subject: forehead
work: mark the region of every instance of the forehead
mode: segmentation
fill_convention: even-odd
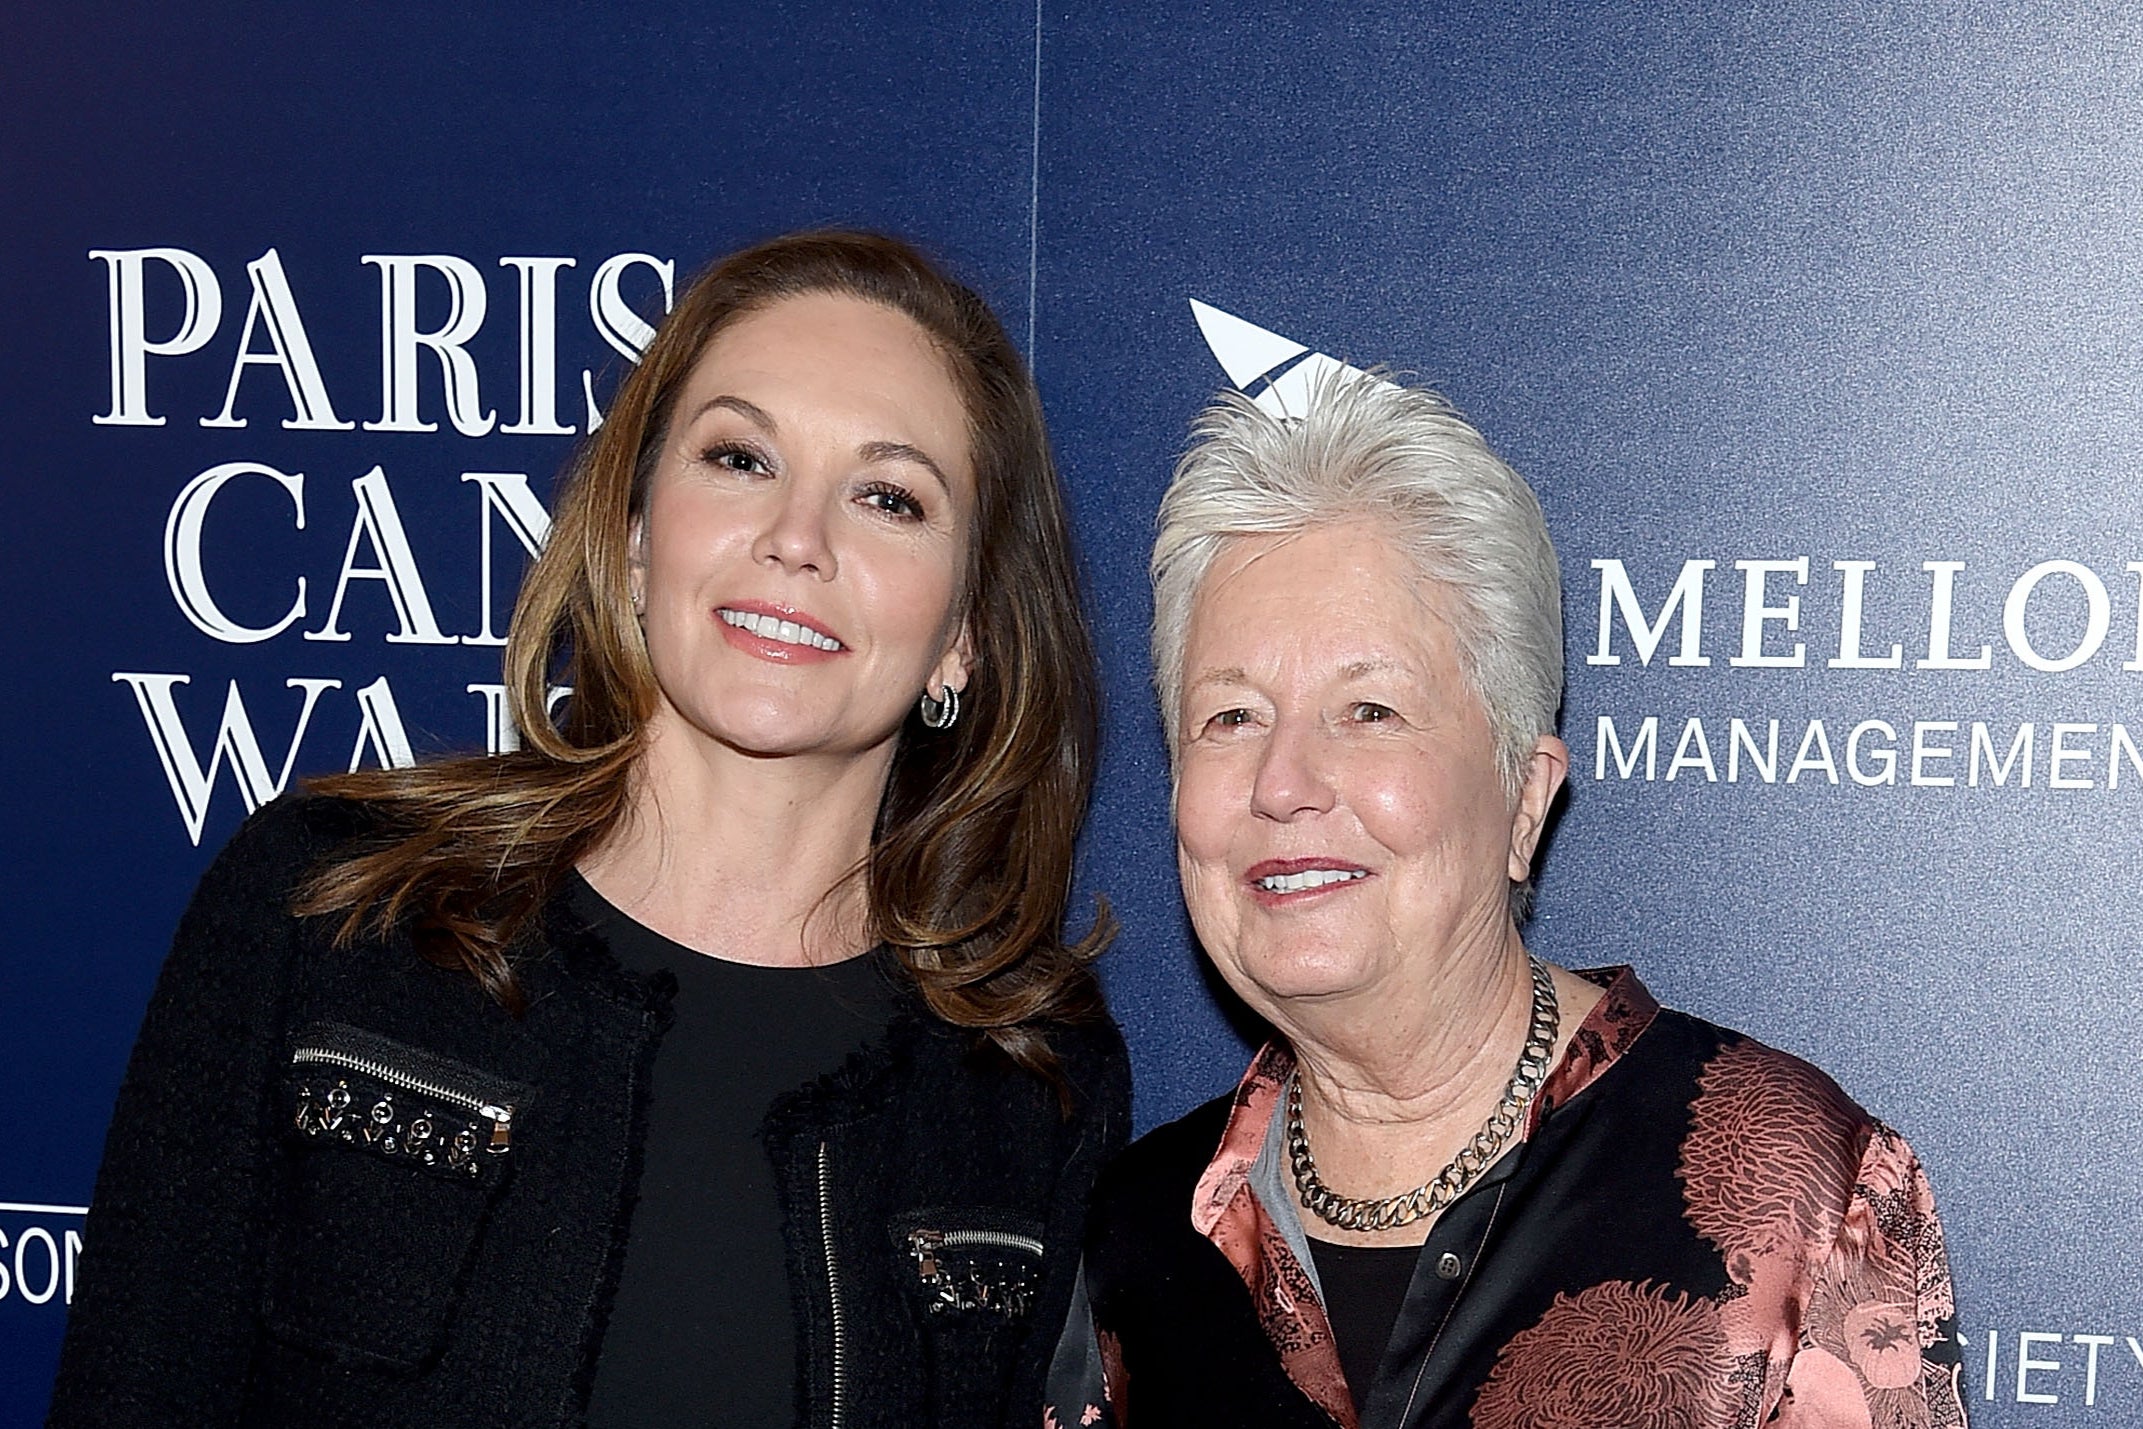
[[[1195,593],[1186,637],[1184,665],[1186,687],[1218,670],[1239,670],[1254,679],[1278,674],[1341,679],[1395,666],[1423,676],[1440,677],[1455,667],[1455,650],[1437,589],[1418,575],[1410,561],[1368,522],[1345,522],[1287,536],[1234,537],[1223,549]]]
[[[919,367],[950,385],[950,372],[933,338],[920,324],[898,309],[841,292],[809,292],[781,298],[744,312],[725,324],[702,348],[695,370],[756,362],[777,362],[804,355],[823,358],[827,347],[838,348],[845,360],[882,363],[901,368]]]
[[[901,311],[843,293],[811,293],[785,298],[741,316],[717,333],[703,348],[682,386],[678,415],[688,420],[701,403],[720,394],[744,397],[777,420],[836,422],[864,433],[862,440],[907,441],[926,448],[941,463],[968,466],[968,418],[963,394],[943,351],[928,331]]]

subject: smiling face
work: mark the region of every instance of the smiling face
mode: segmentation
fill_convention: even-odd
[[[1242,537],[1224,550],[1197,590],[1186,635],[1176,811],[1180,870],[1186,901],[1201,941],[1230,985],[1257,1011],[1286,1029],[1293,999],[1404,998],[1421,987],[1436,960],[1471,946],[1500,952],[1514,932],[1507,907],[1510,880],[1524,877],[1543,815],[1561,774],[1560,743],[1548,736],[1515,808],[1497,772],[1494,738],[1480,702],[1463,676],[1449,625],[1404,559],[1364,524],[1346,522],[1292,537]]]
[[[901,313],[845,295],[813,294],[783,300],[734,322],[712,340],[681,387],[634,538],[634,591],[661,700],[650,724],[655,738],[683,732],[752,755],[885,753],[920,694],[967,681],[967,654],[960,621],[961,585],[975,502],[967,414],[945,359],[921,327]]]

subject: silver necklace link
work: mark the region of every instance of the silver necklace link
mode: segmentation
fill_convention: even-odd
[[[1559,1008],[1548,967],[1529,952],[1528,961],[1532,982],[1532,1006],[1528,1034],[1502,1097],[1483,1125],[1451,1161],[1429,1181],[1409,1191],[1382,1199],[1341,1197],[1319,1180],[1303,1123],[1300,1073],[1291,1074],[1287,1091],[1286,1138],[1296,1186],[1302,1202],[1326,1223],[1349,1231],[1364,1233],[1399,1228],[1440,1212],[1462,1194],[1494,1160],[1521,1124],[1526,1109],[1545,1081],[1560,1024]]]

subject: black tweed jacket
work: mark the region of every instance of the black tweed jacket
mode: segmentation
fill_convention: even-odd
[[[634,1203],[650,1063],[669,1020],[670,980],[628,975],[554,903],[545,940],[519,967],[531,1006],[516,1019],[461,975],[430,966],[400,937],[334,950],[322,922],[288,915],[289,891],[322,854],[364,827],[356,810],[325,799],[285,798],[253,817],[210,868],[181,924],[128,1068],[100,1171],[49,1424],[54,1426],[513,1426],[573,1425],[582,1419]],[[773,1107],[765,1130],[780,1182],[798,1327],[799,1425],[814,1429],[1039,1423],[1043,1378],[1073,1291],[1087,1191],[1128,1130],[1128,1067],[1113,1025],[1060,1028],[1053,1036],[1075,1096],[1068,1117],[1051,1089],[923,1012],[918,1001],[874,1050]],[[919,1255],[914,1231],[949,1233]]]

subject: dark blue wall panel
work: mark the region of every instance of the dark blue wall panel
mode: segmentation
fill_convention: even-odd
[[[561,423],[583,424],[582,370],[602,397],[622,364],[587,308],[597,266],[629,252],[692,267],[748,240],[819,221],[884,226],[925,240],[981,287],[1032,348],[1067,474],[1107,667],[1110,740],[1082,874],[1127,925],[1106,967],[1150,1125],[1233,1083],[1246,1048],[1190,941],[1175,893],[1165,763],[1146,681],[1144,563],[1154,507],[1190,416],[1228,377],[1191,314],[1193,299],[1341,361],[1403,368],[1447,392],[1540,489],[1565,566],[1573,788],[1546,862],[1534,943],[1569,965],[1632,961],[1664,998],[1813,1058],[1911,1138],[1932,1167],[1957,1267],[1971,1404],[1980,1424],[2126,1426],[2143,1415],[2143,1291],[2126,1226],[2139,1194],[2126,1066],[2143,908],[2132,873],[2143,778],[2118,741],[2143,743],[2138,361],[2142,99],[2134,22],[2116,8],[1439,6],[917,7],[548,6],[476,13],[397,5],[29,8],[0,49],[0,260],[12,298],[0,337],[0,588],[7,602],[0,975],[0,1423],[35,1422],[64,1314],[65,1275],[45,1298],[49,1245],[66,1258],[133,1027],[187,889],[246,806],[226,768],[193,843],[130,685],[113,675],[187,675],[170,693],[203,760],[233,680],[278,775],[307,679],[328,680],[292,766],[298,775],[347,766],[364,717],[357,695],[385,676],[414,751],[481,747],[494,648],[403,643],[381,582],[355,582],[334,643],[303,638],[323,622],[366,473],[382,469],[443,632],[480,628],[478,491],[464,472],[522,473],[544,495],[572,437],[452,429],[432,363],[419,382],[430,433],[382,431],[379,255],[453,255],[481,274],[489,313],[467,347],[499,425],[520,417],[518,257],[559,257],[554,400]],[[145,359],[150,426],[97,424],[112,405],[107,266],[89,253],[157,247],[197,254],[221,286],[222,322],[194,353]],[[238,460],[304,474],[306,527],[266,479],[233,482],[206,523],[202,568],[234,619],[270,623],[306,578],[308,616],[260,643],[217,641],[186,619],[165,577],[164,524],[196,474]],[[292,406],[274,369],[248,370],[230,428],[200,425],[221,410],[249,294],[246,264],[276,250],[343,430],[285,430]],[[1675,624],[1646,663],[1618,613],[1597,663],[1604,562],[1620,562],[1649,619],[1691,562],[1708,562],[1693,666]],[[1800,667],[1743,665],[1748,561],[1805,561],[1764,587],[1796,620],[1760,623],[1757,654],[1805,653]],[[1974,724],[2003,748],[2030,723],[2032,782],[1969,783]],[[1986,669],[1928,668],[1934,564],[1954,563],[1950,648]],[[1861,649],[1900,668],[1837,666],[1847,602],[1843,561],[1862,567]],[[184,307],[176,269],[149,265],[148,335],[169,337]],[[1651,764],[1600,762],[1603,719],[1628,751],[1654,719]],[[1788,768],[1819,720],[1838,775]],[[1771,781],[1734,739],[1735,723],[1783,749]],[[636,266],[621,298],[652,314],[660,284]],[[420,322],[446,318],[444,277],[420,283]],[[519,548],[496,526],[503,591]]]

